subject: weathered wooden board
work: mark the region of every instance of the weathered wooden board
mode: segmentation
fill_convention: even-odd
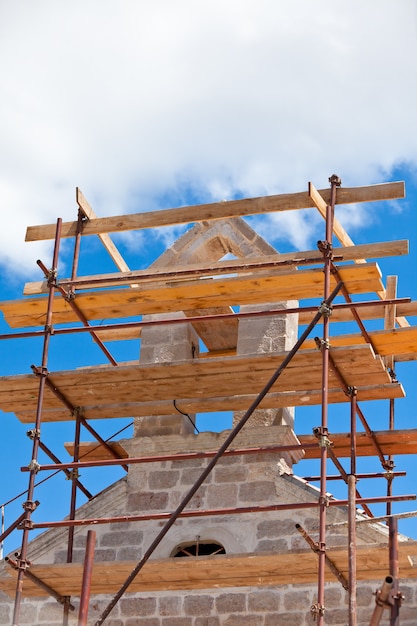
[[[219,407],[211,410],[237,410],[242,403],[242,389],[244,393],[243,403],[260,392],[284,360],[285,353],[223,358],[201,359],[172,363],[143,364],[136,362],[115,367],[105,366],[50,373],[49,380],[74,407],[82,407],[86,417],[134,415],[133,405],[148,403],[147,410],[150,415],[176,412],[172,401],[176,399],[182,409],[195,401],[200,401],[203,405],[212,399],[214,407],[219,405],[219,398],[225,400],[223,409]],[[365,383],[364,395],[384,397],[403,393],[400,386],[394,387],[381,357],[375,355],[369,345],[365,344],[360,346],[338,347],[332,349],[332,357],[347,384],[358,387],[361,393]],[[313,349],[299,351],[283,371],[271,390],[271,397],[266,398],[264,406],[273,401],[277,405],[292,406],[292,396],[287,392],[298,393],[298,404],[320,403],[321,377],[321,353]],[[35,375],[19,375],[0,378],[0,408],[6,412],[14,412],[21,419],[32,421],[36,408],[39,382]],[[54,393],[47,387],[44,395],[43,420],[71,419]],[[340,382],[334,373],[330,370],[329,379],[330,396],[334,390],[340,391]],[[165,404],[165,412],[154,413],[161,408],[161,404]],[[278,403],[279,394],[284,394]],[[344,394],[338,393],[338,400]]]
[[[376,352],[381,356],[409,354],[414,353],[417,359],[417,327],[409,327],[368,332]],[[330,337],[330,341],[331,347],[354,345],[358,345],[366,342],[365,338],[361,335],[357,334],[349,334],[332,337]],[[306,348],[312,348],[314,344],[314,340],[308,340],[304,343]]]
[[[291,263],[295,266],[306,265],[306,260],[311,265],[323,263],[323,255],[318,249],[294,253],[287,253],[257,257],[188,265],[184,266],[179,265],[171,268],[151,267],[145,270],[130,271],[99,275],[78,277],[75,283],[69,279],[59,279],[61,286],[75,285],[76,290],[91,289],[95,287],[120,286],[122,280],[124,284],[131,284],[136,281],[155,283],[159,280],[189,280],[190,276],[218,276],[224,274],[234,274],[253,273],[267,269],[272,269],[276,272],[288,270],[288,264]],[[375,258],[408,254],[408,240],[403,240],[389,242],[334,248],[334,255],[336,259],[345,261],[352,260],[358,261],[365,257]],[[24,295],[36,295],[49,292],[48,282],[46,280],[26,283],[23,291]]]
[[[315,206],[307,192],[295,193],[219,202],[208,204],[103,218],[88,221],[85,227],[83,233],[87,235],[157,227],[175,224],[192,223],[199,221],[282,211],[306,208]],[[336,204],[343,204],[393,199],[405,197],[405,187],[404,182],[393,182],[369,186],[353,188],[341,187],[337,189]],[[26,241],[42,240],[55,238],[56,224],[27,227]],[[76,234],[77,222],[62,223],[61,237],[71,237]],[[318,190],[326,202],[330,202],[330,188]]]
[[[384,455],[404,455],[417,453],[417,429],[406,429],[408,430],[384,431],[374,431],[373,433]],[[80,459],[85,460],[103,460],[115,458],[105,447],[96,442],[81,442],[80,447]],[[332,443],[332,449],[337,457],[350,457],[350,433],[330,433],[329,438]],[[357,433],[356,444],[357,456],[376,456],[375,449],[366,433]],[[321,449],[318,445],[314,448],[304,448],[304,459],[320,459]],[[109,444],[119,458],[127,458],[128,454],[120,442],[110,442]],[[317,438],[313,435],[297,435],[301,446],[317,442]],[[72,442],[65,443],[65,448],[70,455],[74,456],[74,446]]]
[[[220,555],[208,557],[194,557],[148,561],[129,587],[129,592],[152,591],[170,591],[184,589],[206,589],[249,586],[260,586],[314,583],[317,579],[317,555],[310,550],[280,554],[258,554]],[[61,595],[80,596],[83,564],[73,563],[71,564],[33,564],[30,568],[31,572]],[[91,584],[91,594],[112,594],[117,592],[136,565],[135,561],[94,563]],[[373,580],[382,581],[388,573],[388,550],[386,545],[357,545],[357,580]],[[417,578],[417,568],[412,567],[408,557],[417,555],[417,542],[399,542],[399,575],[403,578]],[[347,548],[329,548],[327,554],[346,578],[348,574],[348,557]],[[10,569],[10,575],[0,578],[0,589],[6,593],[13,595],[15,591],[16,573]],[[25,596],[41,597],[48,594],[25,578],[23,590]],[[324,575],[327,582],[332,582],[336,579],[327,567]]]
[[[87,320],[98,320],[120,318],[126,318],[143,314],[162,313],[246,304],[271,303],[294,299],[321,298],[323,293],[323,274],[320,267],[311,270],[289,271],[285,272],[260,274],[256,276],[239,276],[215,280],[201,279],[180,283],[173,282],[155,286],[146,286],[133,289],[119,289],[77,294],[75,301]],[[6,321],[13,328],[45,325],[47,301],[46,297],[38,297],[0,303],[0,309],[3,313]],[[383,287],[379,266],[373,263],[354,266],[344,266],[340,268],[340,275],[349,293],[354,294],[379,292]],[[78,318],[65,300],[59,295],[54,298],[53,311],[53,324],[76,322]],[[331,278],[332,289],[336,286],[335,278]]]

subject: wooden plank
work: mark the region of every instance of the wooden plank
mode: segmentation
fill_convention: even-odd
[[[140,364],[121,365],[115,368],[109,366],[90,368],[72,371],[51,373],[49,379],[74,406],[82,406],[86,418],[134,416],[145,409],[148,415],[173,413],[173,398],[177,399],[182,410],[188,411],[191,404],[196,411],[248,408],[250,398],[258,394],[282,361],[286,353],[197,360],[174,363]],[[349,385],[357,386],[359,400],[403,395],[402,387],[393,385],[380,357],[376,357],[368,344],[357,346],[332,348],[332,357]],[[261,406],[287,406],[319,403],[321,387],[321,355],[316,349],[300,351],[282,373],[272,390],[265,399]],[[22,419],[32,421],[37,402],[38,380],[33,374],[0,378],[0,407],[4,412],[13,411]],[[44,398],[43,420],[71,419],[51,390],[46,388]],[[329,374],[330,401],[347,401],[333,372]]]
[[[369,336],[376,351],[379,355],[384,356],[407,354],[414,354],[417,360],[417,327],[413,327],[409,327],[369,332]],[[365,344],[366,341],[361,334],[348,334],[338,336],[330,337],[330,341],[331,347]],[[307,340],[303,346],[310,350],[315,344],[314,340]]]
[[[362,320],[369,320],[380,319],[384,318],[386,306],[371,305],[358,308],[357,310]],[[417,301],[413,301],[411,302],[396,304],[397,322],[400,316],[417,316]],[[349,309],[338,309],[334,308],[331,318],[331,322],[350,322],[354,321],[354,317]],[[299,325],[306,325],[311,322],[316,312],[302,312],[299,313]]]
[[[177,281],[190,279],[190,275],[209,276],[217,276],[230,273],[241,274],[268,269],[276,271],[285,271],[289,268],[284,264],[293,263],[295,267],[305,265],[307,260],[312,265],[323,262],[322,254],[316,250],[294,253],[286,253],[254,258],[230,260],[213,263],[203,263],[183,266],[179,265],[172,268],[150,268],[145,270],[129,271],[91,276],[77,277],[76,290],[91,289],[98,286],[103,287],[119,285],[121,280],[126,281],[122,284],[130,284],[138,279],[141,283],[169,279]],[[340,260],[346,261],[359,259],[363,256],[375,258],[404,255],[408,254],[408,240],[400,240],[399,241],[335,248],[335,256]],[[36,295],[42,293],[48,293],[49,287],[45,280],[26,283],[23,291],[23,295]],[[60,284],[65,285],[69,278],[60,279]]]
[[[250,586],[264,586],[314,583],[317,579],[317,556],[312,550],[282,553],[254,553],[170,559],[158,559],[148,561],[129,587],[129,592],[170,591],[184,589],[205,589]],[[32,564],[30,570],[36,576],[62,595],[80,596],[83,563],[71,563],[69,564]],[[91,594],[112,594],[118,591],[135,566],[136,561],[94,562],[91,584]],[[382,580],[388,573],[388,549],[386,545],[357,545],[357,580]],[[399,543],[399,574],[401,578],[417,578],[417,569],[411,565],[412,558],[417,554],[416,541]],[[346,577],[348,565],[347,548],[329,547],[326,554]],[[3,575],[0,581],[0,589],[11,595],[15,594],[16,574],[15,570],[10,570],[10,576]],[[25,579],[23,593],[28,596],[43,597],[46,593]],[[325,582],[334,582],[334,576],[327,567],[325,573]]]
[[[130,269],[120,252],[108,234],[104,233],[98,235],[105,248],[119,270],[123,272],[129,272]],[[89,220],[97,219],[97,216],[79,188],[76,186],[76,201],[82,214]]]
[[[374,431],[375,437],[384,455],[404,455],[417,453],[417,429],[405,429],[407,430],[383,431]],[[330,433],[329,438],[333,444],[332,449],[335,453],[337,457],[350,457],[350,433]],[[365,432],[358,432],[356,439],[357,456],[377,456],[374,446]],[[320,448],[306,448],[304,459],[320,459]],[[302,445],[306,445],[315,442],[316,438],[312,435],[297,435]]]
[[[406,429],[408,430],[384,431],[373,431],[384,455],[405,455],[417,453],[417,429]],[[80,447],[80,459],[85,460],[105,460],[114,458],[106,448],[95,442],[81,442]],[[350,433],[330,433],[329,438],[332,443],[332,449],[337,457],[350,457]],[[376,456],[375,449],[366,433],[359,432],[356,439],[358,456]],[[121,442],[109,442],[110,446],[120,458],[128,458],[128,455]],[[320,459],[320,449],[317,443],[317,448],[304,448],[304,459]],[[314,435],[298,434],[298,438],[301,446],[318,442]],[[66,450],[72,457],[74,453],[74,445],[71,441],[64,444]],[[264,445],[271,445],[268,440]],[[298,472],[302,471],[301,467]]]
[[[114,404],[90,404],[83,406],[83,415],[88,419],[101,419],[125,417],[139,417],[157,415],[173,415],[173,401],[156,400],[149,402],[118,402]],[[188,413],[207,413],[221,411],[246,410],[255,399],[257,395],[241,394],[232,396],[216,396],[208,398],[181,398],[177,396],[176,404],[182,410]],[[308,406],[319,405],[322,399],[320,390],[315,389],[308,389],[298,392],[289,392],[269,393],[260,405],[260,408],[273,408],[293,406]],[[390,383],[383,385],[358,386],[358,395],[360,402],[387,399],[396,399],[405,397],[404,389],[400,383]],[[43,422],[58,421],[69,421],[74,418],[65,407],[58,407],[51,409],[43,409]],[[33,403],[23,404],[18,408],[10,406],[17,418],[23,423],[30,424],[35,421],[35,408]],[[344,403],[350,401],[343,390],[337,389],[329,389],[329,403]]]
[[[307,192],[295,193],[219,202],[208,204],[134,214],[102,218],[92,220],[86,224],[83,234],[88,235],[158,227],[176,224],[184,224],[213,219],[219,219],[313,207],[313,203]],[[337,192],[337,203],[341,204],[405,198],[405,187],[404,182],[392,182],[364,187],[348,188],[339,188]],[[56,224],[51,225],[31,226],[27,228],[26,241],[46,240],[55,238]],[[77,222],[64,222],[62,226],[61,237],[65,238],[75,236]],[[330,189],[318,190],[327,203],[330,197]]]
[[[314,269],[261,274],[254,276],[239,276],[214,280],[202,279],[180,283],[166,283],[153,287],[146,286],[135,289],[117,289],[92,293],[81,293],[76,295],[76,303],[88,320],[114,319],[120,317],[125,318],[142,314],[163,313],[235,305],[265,303],[296,299],[322,297],[323,281],[321,268]],[[0,309],[8,323],[12,328],[45,325],[47,298],[40,297],[0,303]],[[344,266],[340,268],[340,275],[348,291],[353,294],[378,292],[382,285],[380,269],[375,262],[358,266]],[[60,295],[53,300],[53,322],[57,324],[78,321],[73,311]],[[331,278],[331,289],[336,285],[335,278]]]

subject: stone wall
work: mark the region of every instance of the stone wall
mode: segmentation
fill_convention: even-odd
[[[309,607],[316,601],[316,584],[306,585],[289,584],[277,587],[241,588],[125,594],[105,622],[108,626],[262,626],[314,626]],[[153,558],[169,558],[176,546],[199,535],[200,541],[209,540],[221,542],[228,554],[293,551],[295,559],[298,551],[307,549],[305,542],[294,527],[299,522],[317,539],[318,517],[317,507],[296,511],[236,514],[178,520],[156,551]],[[318,491],[296,477],[283,473],[279,454],[262,454],[222,458],[195,497],[191,508],[215,508],[275,502],[317,502]],[[132,466],[128,477],[115,484],[91,502],[80,508],[79,517],[111,516],[150,511],[167,511],[176,506],[207,461],[194,459]],[[97,536],[95,561],[138,560],[160,529],[162,523],[148,521],[107,524],[95,526]],[[62,626],[62,607],[52,599],[25,599],[22,605],[20,625]],[[65,530],[53,530],[43,534],[30,544],[29,558],[36,562],[63,562],[65,558]],[[326,625],[347,626],[347,594],[338,582],[326,584]],[[368,582],[358,584],[358,626],[368,624],[374,607],[374,592],[382,581]],[[417,604],[415,581],[402,581],[400,588],[406,597],[401,612],[401,622],[404,626],[414,624]],[[111,598],[112,594],[107,597],[94,595],[90,600],[89,623],[93,625]],[[380,542],[387,534],[363,524],[358,531],[358,542],[363,543]],[[75,530],[74,561],[83,562],[87,527]],[[11,624],[12,599],[0,596],[0,624]],[[328,546],[346,545],[346,535],[337,527],[328,533]],[[330,507],[327,520],[331,524],[347,519],[344,508]],[[176,444],[176,436],[161,437],[160,445]],[[74,598],[75,614],[70,620],[70,626],[77,625],[78,600]],[[188,436],[190,447],[193,440],[198,447],[199,436]],[[210,444],[210,433],[204,433],[205,446]],[[284,432],[289,428],[281,426],[270,429]],[[381,624],[389,624],[387,611],[386,618]],[[131,442],[132,447],[146,443]],[[220,436],[212,432],[213,439]]]

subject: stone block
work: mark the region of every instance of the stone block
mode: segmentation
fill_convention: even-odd
[[[237,507],[237,500],[238,486],[234,484],[222,484],[218,485],[214,484],[207,487],[207,506],[214,509],[221,508]]]
[[[283,613],[271,613],[267,615],[266,614],[265,619],[264,626],[306,626],[315,625],[311,618],[311,615],[306,621],[304,613],[291,613],[291,615]]]
[[[157,606],[156,598],[152,597],[131,597],[129,598],[122,598],[119,603],[121,616],[130,617],[135,617],[137,618],[147,616],[151,616],[155,614]]]
[[[124,533],[121,529],[113,532],[106,533],[99,538],[99,545],[102,547],[112,546],[116,547],[123,546],[136,546],[142,544],[143,538],[143,531],[135,530],[128,530]]]
[[[239,500],[243,502],[250,502],[254,504],[261,502],[267,502],[276,501],[277,498],[275,481],[258,481],[239,485]]]
[[[196,618],[194,622],[194,626],[221,626],[221,623],[218,617],[214,617],[212,616],[210,617],[200,617]]]
[[[193,626],[192,622],[193,622],[192,618],[190,617],[163,617],[160,626]]]
[[[204,595],[189,595],[184,598],[183,608],[185,615],[190,616],[207,616],[211,613],[214,603],[214,598],[210,595],[206,594]]]
[[[150,471],[148,478],[148,485],[149,489],[153,490],[168,489],[174,487],[178,482],[180,476],[180,472],[170,469],[165,470],[157,471]]]
[[[158,614],[161,616],[177,616],[181,614],[182,598],[178,596],[166,596],[158,598]]]
[[[288,551],[288,543],[285,538],[277,539],[262,540],[257,543],[255,550],[257,552],[277,552],[279,553]]]
[[[236,483],[243,482],[247,479],[248,470],[245,465],[236,465],[238,466],[224,467],[219,467],[215,468],[214,473],[214,483]]]
[[[223,622],[223,626],[263,626],[264,621],[264,617],[260,615],[252,614],[244,615],[233,615],[228,618]]]
[[[258,589],[257,591],[252,593],[248,594],[248,610],[256,612],[267,612],[276,611],[279,609],[280,603],[279,592],[271,590]]]
[[[134,512],[154,511],[161,510],[166,510],[168,502],[168,493],[164,492],[144,492],[142,493],[130,493],[128,497],[127,506],[127,511],[131,513]]]
[[[284,596],[284,606],[286,611],[293,611],[297,612],[308,611],[313,603],[312,596],[312,590],[307,590],[300,589],[292,591],[287,591]]]
[[[216,612],[220,614],[226,614],[244,612],[246,611],[246,593],[224,593],[217,597],[215,601]]]

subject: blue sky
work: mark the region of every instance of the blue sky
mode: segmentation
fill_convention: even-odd
[[[318,189],[327,186],[328,176],[337,172],[346,187],[396,180],[406,180],[406,200],[340,208],[337,214],[355,243],[410,238],[410,257],[381,260],[383,274],[399,274],[399,295],[417,298],[415,225],[417,149],[415,112],[417,108],[417,6],[412,0],[359,2],[244,0],[194,2],[190,0],[145,2],[123,1],[24,1],[0,4],[0,166],[1,229],[0,234],[0,300],[19,298],[25,281],[41,279],[36,258],[50,265],[51,245],[23,243],[26,226],[76,218],[75,187],[80,187],[98,214],[104,216],[234,198],[305,190],[310,179]],[[253,218],[252,224],[280,251],[312,248],[323,235],[321,218],[310,210],[294,214]],[[31,444],[14,416],[2,414],[3,436],[1,504],[27,486],[27,475],[21,476],[19,468],[30,461]],[[177,228],[114,237],[132,269],[145,267],[183,231]],[[41,359],[41,341],[1,342],[1,375],[26,372]],[[59,342],[51,350],[50,369],[104,361],[88,339],[78,340],[76,354]],[[405,428],[415,427],[415,363],[398,367],[408,395],[406,400],[398,402],[397,421]],[[110,271],[114,268],[97,241],[90,240],[84,250],[82,271]],[[38,519],[59,518],[67,513],[67,503],[50,497],[49,487],[38,492],[43,507]],[[72,426],[44,427],[45,443],[63,458],[62,441],[72,439]],[[398,479],[397,493],[414,492],[415,460],[398,458],[398,469],[408,468],[408,479]],[[372,427],[385,428],[388,410],[370,406]],[[85,471],[85,483],[93,490],[114,477]],[[138,347],[110,346],[119,359],[135,358]],[[65,243],[60,261],[61,276],[69,274],[71,248]],[[20,502],[7,507],[6,525],[22,512]],[[113,422],[99,425],[106,437],[121,426]],[[417,538],[416,521],[404,523],[400,528]],[[364,482],[359,489],[385,490],[384,484]],[[59,493],[70,485],[61,477],[53,480]],[[344,411],[335,406],[330,416],[336,422]],[[307,416],[304,431],[319,419]],[[10,549],[19,543],[19,537],[7,545]],[[8,331],[2,319],[0,332]]]

